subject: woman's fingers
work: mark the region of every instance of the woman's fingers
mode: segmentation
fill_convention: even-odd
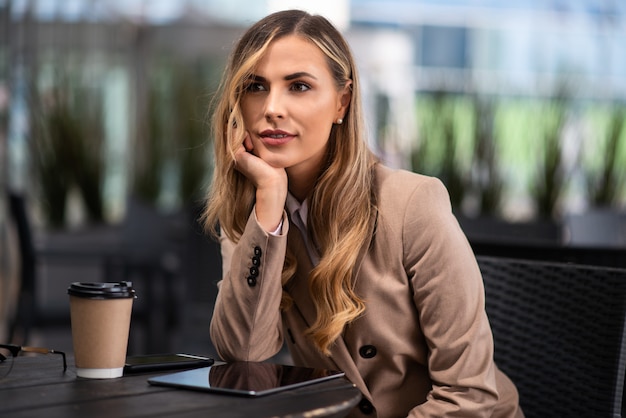
[[[249,135],[246,135],[245,139],[235,154],[236,162],[236,169],[246,176],[257,188],[262,184],[273,178],[279,177],[280,178],[286,177],[286,173],[284,173],[284,169],[278,169],[270,165],[252,152],[254,147]]]
[[[248,133],[244,139],[243,145],[246,151],[251,152],[254,148],[252,141],[249,134]]]

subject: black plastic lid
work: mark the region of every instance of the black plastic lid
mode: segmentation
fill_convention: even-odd
[[[68,294],[77,297],[93,299],[106,299],[129,298],[135,298],[135,292],[130,281],[123,281],[121,282],[109,282],[87,283],[78,282],[72,283],[68,289]]]

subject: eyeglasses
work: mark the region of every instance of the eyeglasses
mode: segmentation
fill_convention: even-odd
[[[64,352],[59,351],[46,348],[21,346],[10,344],[0,344],[0,380],[9,374],[13,366],[15,357],[19,355],[20,352],[28,353],[49,354],[58,354],[62,356],[63,362],[63,371],[65,372],[67,369],[66,356]]]

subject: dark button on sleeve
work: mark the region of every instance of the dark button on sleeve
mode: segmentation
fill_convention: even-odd
[[[262,251],[261,247],[257,246],[255,246],[254,251],[254,255],[258,257],[260,257],[262,255]]]
[[[259,273],[259,269],[257,267],[253,266],[249,268],[249,271],[251,276],[256,277],[254,278],[258,277]]]
[[[373,413],[374,412],[374,408],[370,401],[367,399],[363,398],[359,403],[358,408],[359,406],[360,411],[365,415],[369,415]]]
[[[252,263],[253,265],[258,267],[259,265],[260,267],[260,257],[256,256],[255,256],[253,257],[252,258]]]
[[[361,357],[366,358],[372,358],[377,355],[377,350],[375,346],[371,345],[364,345],[359,349],[359,353]]]
[[[252,287],[256,286],[257,281],[255,277],[251,276],[250,275],[247,279],[247,282],[250,287]]]

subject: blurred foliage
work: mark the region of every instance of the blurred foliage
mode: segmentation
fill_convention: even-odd
[[[209,130],[201,113],[208,105],[202,101],[207,98],[206,75],[205,69],[200,65],[178,66],[161,62],[150,74],[148,91],[147,112],[145,120],[144,137],[137,143],[133,195],[146,203],[157,206],[170,185],[167,180],[173,178],[178,180],[172,184],[176,189],[173,199],[184,206],[193,204],[201,198],[209,167],[209,159],[207,142]]]
[[[134,170],[132,195],[145,203],[157,206],[163,183],[163,171],[167,157],[172,154],[166,150],[168,133],[167,129],[172,116],[167,113],[167,105],[171,103],[160,81],[160,74],[154,71],[147,90],[147,106],[145,117],[140,119],[139,124],[143,124],[140,128],[134,152],[135,156],[132,166]]]
[[[175,135],[177,147],[177,157],[181,168],[179,188],[182,201],[186,204],[195,204],[200,202],[204,196],[204,187],[210,174],[209,157],[208,152],[211,148],[207,144],[210,133],[210,128],[203,113],[208,107],[208,98],[206,94],[206,82],[203,78],[204,71],[192,71],[186,66],[176,79],[175,96],[175,103],[177,103],[177,121]]]
[[[610,207],[618,204],[620,198],[626,187],[626,107],[617,107],[604,112],[605,117],[601,118],[600,126],[594,126],[595,137],[584,154],[586,158],[583,162],[586,166],[586,184],[588,197],[591,204],[597,207]]]
[[[429,97],[423,98],[418,102],[417,114],[420,128],[420,140],[411,157],[412,167],[416,171],[440,178],[448,189],[453,207],[456,208],[460,207],[465,196],[468,184],[467,168],[460,159],[463,157],[460,130],[457,123],[460,110],[456,107],[463,103],[454,97],[450,97],[444,92],[438,92]]]
[[[624,203],[626,184],[626,108],[594,103],[574,103],[564,94],[556,94],[552,100],[474,96],[437,92],[418,96],[416,111],[420,135],[411,154],[412,170],[440,178],[448,188],[454,211],[503,218],[512,201],[526,203],[520,196],[530,198],[536,216],[543,218],[559,217],[561,204],[576,181],[580,184],[590,205],[616,207]],[[205,61],[185,62],[162,55],[152,61],[146,76],[145,113],[134,120],[141,128],[128,162],[132,172],[131,195],[152,206],[162,207],[164,200],[170,208],[189,207],[201,202],[211,168],[209,139],[210,131],[206,117],[212,84],[217,82],[222,63]],[[103,187],[106,166],[105,151],[103,83],[89,83],[67,70],[33,96],[31,110],[32,162],[44,212],[50,226],[64,226],[67,200],[71,191],[78,191],[91,222],[103,221]],[[572,155],[565,155],[564,129],[569,126],[579,129],[581,164],[572,173]],[[571,117],[574,106],[581,113],[580,119]],[[389,116],[382,113],[379,117],[383,123]],[[588,132],[579,127],[592,125]],[[388,111],[388,104],[378,106]]]
[[[105,165],[103,155],[104,132],[102,118],[101,98],[98,92],[69,82],[69,77],[58,76],[53,86],[42,92],[36,91],[31,104],[32,132],[32,164],[48,223],[53,227],[64,227],[67,199],[72,188],[77,188],[83,201],[89,220],[93,222],[103,222],[102,188]]]
[[[620,208],[626,195],[626,122],[626,108],[589,102],[573,102],[562,88],[550,99],[535,99],[471,96],[437,93],[418,97],[417,114],[420,131],[412,155],[412,167],[414,171],[438,177],[446,184],[455,211],[471,216],[478,214],[494,217],[506,217],[504,203],[524,202],[524,196],[529,197],[536,218],[556,220],[561,216],[565,203],[579,178],[584,182],[588,204],[592,206]],[[573,118],[574,111],[580,112],[580,117]],[[591,129],[582,129],[591,123]]]
[[[562,135],[567,113],[567,102],[565,98],[558,97],[553,100],[541,104],[537,109],[536,122],[539,126],[539,136],[535,140],[535,147],[537,158],[537,173],[531,188],[531,193],[537,206],[539,217],[550,218],[557,216],[557,205],[564,189],[567,177],[564,168],[562,148]]]
[[[478,196],[481,215],[495,216],[499,213],[504,185],[500,174],[499,163],[499,152],[494,130],[494,104],[492,99],[477,96],[473,97],[473,140],[474,146],[473,153],[471,183]]]
[[[420,140],[412,156],[412,166],[415,171],[440,178],[449,190],[453,209],[460,211],[464,201],[470,199],[477,201],[477,211],[489,215],[496,214],[499,209],[503,185],[499,175],[497,147],[494,132],[494,104],[487,98],[475,96],[466,97],[438,92],[431,96],[419,98],[417,112],[420,129]]]
[[[104,97],[102,91],[105,71],[88,74],[90,83],[85,82],[86,68],[79,63],[66,62],[64,66],[47,66],[38,77],[47,80],[44,87],[34,83],[30,88],[33,93],[30,104],[31,130],[31,156],[35,184],[40,195],[40,206],[48,224],[56,228],[65,226],[68,197],[76,190],[81,198],[89,222],[101,222],[105,219],[103,195],[107,164]],[[131,196],[151,206],[162,207],[164,200],[169,208],[194,205],[201,200],[210,169],[209,147],[207,143],[209,132],[204,113],[209,101],[207,84],[217,79],[212,64],[185,65],[178,60],[163,60],[150,67],[145,94],[145,112],[137,118],[138,136],[128,160],[132,173],[130,180]],[[53,77],[48,70],[53,67]]]

